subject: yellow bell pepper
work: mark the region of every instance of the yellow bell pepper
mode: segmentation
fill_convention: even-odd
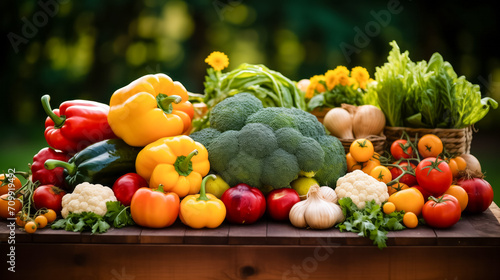
[[[207,176],[203,179],[200,191],[200,194],[190,195],[187,196],[181,201],[179,215],[180,220],[187,226],[198,229],[206,227],[209,228],[215,228],[221,225],[225,218],[226,214],[226,208],[223,202],[212,194],[205,192],[205,184],[208,179],[216,180],[216,176],[212,174]]]
[[[184,135],[178,135],[180,136],[166,137],[157,140],[149,144],[142,149],[137,156],[136,161],[136,172],[142,177],[148,181],[150,188],[156,188],[161,184],[164,190],[170,192],[175,192],[179,197],[183,197],[189,194],[197,194],[200,190],[202,179],[210,171],[210,165],[206,148],[200,143],[196,142],[188,136]]]
[[[186,90],[182,84],[178,82],[174,82],[170,77],[164,74],[157,74],[155,75],[146,75],[132,82],[128,85],[114,92],[110,100],[110,107],[108,115],[108,122],[115,135],[122,139],[128,144],[132,146],[144,146],[163,137],[167,137],[180,135],[185,131],[186,117],[189,118],[176,104],[187,102],[189,97]]]

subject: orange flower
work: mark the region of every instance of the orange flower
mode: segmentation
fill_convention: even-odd
[[[229,65],[229,60],[227,56],[223,52],[215,51],[214,50],[204,61],[217,71],[221,71]]]

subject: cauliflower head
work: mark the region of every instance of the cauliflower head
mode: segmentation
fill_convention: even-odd
[[[62,201],[62,209],[61,214],[63,218],[67,217],[69,213],[74,213],[91,212],[103,216],[106,214],[107,210],[106,202],[109,201],[118,201],[117,200],[111,188],[98,184],[92,184],[85,182],[77,185],[72,193],[69,193],[63,196]]]
[[[373,200],[379,205],[388,200],[389,196],[386,184],[377,180],[376,179],[360,170],[355,170],[345,175],[337,180],[335,191],[339,199],[346,197],[350,197],[355,205],[360,209],[364,209],[366,202]]]

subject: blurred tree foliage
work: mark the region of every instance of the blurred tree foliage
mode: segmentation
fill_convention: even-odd
[[[173,1],[148,0],[138,1],[112,0],[102,1],[46,0],[34,1],[1,1],[1,27],[3,36],[1,62],[2,126],[22,127],[35,123],[41,127],[45,116],[38,99],[44,94],[51,94],[53,107],[58,106],[63,100],[78,98],[90,99],[107,103],[113,91],[146,74],[162,72],[181,82],[190,91],[203,93],[203,81],[207,66],[203,60],[212,50],[224,51],[230,58],[230,69],[244,62],[265,64],[294,80],[321,74],[339,65],[365,66],[372,76],[376,67],[385,62],[389,49],[388,42],[395,39],[403,50],[409,50],[411,58],[415,61],[429,58],[433,52],[440,52],[446,60],[451,62],[457,73],[464,75],[471,81],[480,85],[484,93],[500,100],[500,66],[498,43],[493,42],[499,26],[496,11],[488,6],[469,2],[445,1],[430,2],[414,1],[314,1],[211,0]],[[494,126],[493,116],[499,116],[500,112],[491,112],[484,121],[486,129]]]

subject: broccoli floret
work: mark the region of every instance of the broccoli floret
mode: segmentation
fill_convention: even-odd
[[[225,181],[231,186],[233,186],[239,183],[245,183],[253,187],[259,188],[263,187],[260,181],[262,169],[262,159],[257,158],[250,155],[240,150],[240,152],[230,161],[225,173],[228,174],[229,181]]]
[[[257,123],[251,123],[244,126],[240,131],[238,138],[240,149],[247,154],[253,157],[261,158],[266,156],[278,148],[276,137],[274,131],[267,126],[263,124]]]
[[[325,153],[322,147],[317,141],[312,138],[308,137],[302,137],[302,140],[299,145],[295,153],[300,170],[306,172],[316,171],[321,168],[324,162]]]
[[[300,171],[297,161],[296,157],[282,149],[277,149],[271,154],[267,157],[262,160],[265,166],[262,171],[261,181],[263,185],[273,187],[274,189],[288,187],[290,182],[297,178]]]
[[[275,133],[277,140],[278,146],[288,152],[294,154],[301,143],[304,137],[298,130],[291,127],[285,127],[279,129],[275,131]]]
[[[317,138],[317,140],[323,149],[325,153],[324,162],[323,166],[316,172],[315,177],[319,184],[335,188],[337,180],[341,177],[345,175],[347,171],[347,166],[346,162],[345,151],[341,142],[335,136],[325,135]]]
[[[324,135],[326,135],[326,130],[322,123],[318,121],[318,119],[312,114],[297,108],[288,108],[288,113],[293,115],[295,118],[296,125],[298,129],[304,136],[311,137],[315,139]]]
[[[220,172],[227,169],[229,162],[239,151],[238,138],[239,131],[230,130],[220,134],[216,139],[215,137],[207,148],[209,161],[213,170]],[[228,179],[224,178],[226,181]]]
[[[239,93],[220,102],[212,108],[209,120],[211,128],[214,128],[222,132],[229,130],[240,130],[245,124],[246,120],[249,116],[263,108],[262,102],[252,94],[243,92],[245,93]]]
[[[217,138],[221,133],[221,132],[213,128],[209,127],[192,133],[189,135],[193,140],[202,144],[206,147],[208,147],[214,138]]]
[[[265,124],[269,126],[274,130],[276,130],[284,127],[288,127],[297,128],[296,122],[296,118],[292,115],[287,113],[289,109],[280,107],[268,107],[263,109],[262,109],[251,115],[247,118],[247,123],[260,123]]]

